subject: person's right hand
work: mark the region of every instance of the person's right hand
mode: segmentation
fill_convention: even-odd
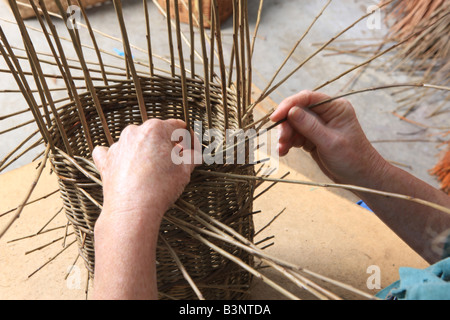
[[[307,109],[308,106],[327,100],[328,96],[324,94],[310,91],[303,91],[283,101],[272,115],[270,120],[277,122],[287,118],[287,122],[281,123],[279,143],[279,150],[280,156],[285,156],[292,147],[302,148],[311,154],[322,170],[326,175],[336,182],[341,183],[365,186],[368,179],[376,179],[381,178],[388,163],[374,148],[367,139],[358,121],[352,105],[346,100],[340,99],[318,106],[311,110]]]

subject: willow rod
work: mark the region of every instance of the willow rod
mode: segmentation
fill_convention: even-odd
[[[61,75],[64,79],[64,81],[68,84],[67,88],[69,93],[69,98],[74,101],[80,118],[84,135],[85,135],[89,150],[92,154],[94,148],[88,125],[86,119],[80,98],[72,76],[71,71],[69,66],[56,29],[49,15],[43,0],[38,0],[42,11],[51,31],[56,44],[61,62],[59,62],[58,56],[54,49],[52,51],[55,60],[60,68]],[[37,17],[40,22],[43,31],[47,41],[50,47],[53,48],[53,46],[50,38],[46,30],[43,22],[37,10],[36,6],[34,6],[33,2],[30,2]]]
[[[151,37],[151,30],[148,5],[147,0],[143,0],[144,12],[146,24],[146,36],[148,53],[149,63],[150,69],[149,67],[150,76],[153,77],[154,75],[154,68],[153,53]]]
[[[328,183],[318,183],[306,181],[285,179],[267,178],[233,174],[229,173],[225,173],[213,172],[202,170],[198,170],[198,172],[207,175],[241,180],[248,181],[258,181],[279,182],[283,183],[292,184],[312,186],[326,188],[336,188],[343,189],[351,191],[360,192],[379,195],[384,197],[400,199],[410,201],[441,211],[445,213],[450,214],[450,208],[447,208],[441,205],[424,200],[400,194],[394,193],[385,192],[368,188],[361,187],[357,186],[340,184]]]
[[[71,37],[73,46],[76,52],[85,77],[86,84],[92,97],[98,115],[107,140],[110,147],[114,142],[105,117],[101,104],[94,86],[93,81],[88,70],[87,66],[82,49],[81,45],[79,44],[78,39],[74,31],[70,27],[69,29],[67,18],[64,14],[64,10],[60,0],[54,0],[60,12],[64,22]],[[61,134],[65,134],[64,128]]]
[[[122,35],[125,53],[129,68],[131,72],[132,78],[135,85],[137,95],[138,105],[141,114],[142,122],[148,121],[148,116],[142,88],[141,84],[140,79],[137,74],[131,49],[123,15],[122,6],[122,0],[113,0],[116,12]]]
[[[0,47],[0,51],[2,54],[18,86],[24,97],[27,102],[28,106],[45,141],[53,148],[53,142],[51,138],[47,128],[44,122],[36,101],[26,80],[20,64],[18,60],[15,56],[8,42],[1,26],[0,27],[0,38],[3,43]],[[5,48],[8,52],[8,55],[5,50]],[[44,109],[44,105],[41,107]]]
[[[333,101],[342,98],[357,94],[366,92],[386,89],[402,87],[409,87],[428,88],[438,90],[450,91],[450,87],[441,86],[429,84],[417,83],[407,83],[405,84],[399,84],[383,85],[385,86],[367,88],[359,90],[355,90],[347,93],[330,98],[309,106],[306,108],[311,109],[319,106]],[[268,120],[275,110],[273,110],[264,116],[260,119],[251,124],[254,125]],[[285,118],[276,123],[272,125],[267,129],[268,131],[276,127],[282,123],[287,121],[289,119]]]
[[[30,189],[27,193],[24,199],[17,209],[17,211],[7,224],[0,233],[0,240],[20,216],[24,208],[32,194],[39,180],[46,165],[50,149],[50,146],[47,146],[44,157],[40,164],[40,167],[31,185]]]
[[[218,2],[217,0],[213,0],[213,4],[215,9],[214,11],[217,16],[215,20],[216,24],[216,38],[218,50],[219,58],[218,58],[220,65],[221,82],[223,99],[223,106],[224,114],[225,130],[229,129],[229,119],[228,100],[227,79],[226,68],[224,60],[224,56],[222,42],[222,38],[220,22],[220,18],[218,17],[219,9]]]
[[[186,72],[184,64],[184,58],[182,44],[181,33],[180,18],[179,11],[178,0],[174,0],[176,24],[177,45],[179,56],[179,61],[181,69],[181,75],[182,97],[183,105],[184,119],[187,128],[191,128],[191,123],[190,119],[188,101],[188,92],[187,85]]]
[[[208,128],[211,129],[213,128],[212,119],[211,96],[210,89],[209,66],[206,44],[205,27],[204,23],[203,0],[198,0],[197,5],[199,16],[200,37],[203,56],[203,62],[205,89],[205,96],[206,108],[208,123]]]
[[[267,87],[260,96],[255,103],[255,105],[262,101],[273,92],[289,79],[308,62],[313,58],[323,51],[326,47],[344,34],[355,26],[360,22],[373,14],[377,10],[373,10],[373,11],[366,14],[358,19],[346,28],[341,31],[335,36],[330,39],[317,50],[303,61],[292,71],[275,85],[271,88]],[[380,9],[386,6],[395,0],[390,0],[377,8]]]
[[[103,77],[105,86],[108,86],[108,80],[107,75],[101,54],[94,32],[92,28],[85,9],[80,0],[76,0],[80,9],[81,9],[83,16],[85,19],[86,25],[92,42],[96,53],[102,76]]]
[[[25,47],[30,58],[30,66],[32,70],[33,75],[36,81],[36,85],[40,91],[41,96],[45,96],[45,98],[49,105],[53,113],[54,118],[58,128],[61,132],[61,138],[68,154],[72,154],[72,150],[68,140],[68,138],[63,126],[62,122],[56,110],[53,99],[51,94],[48,90],[48,86],[45,78],[40,64],[38,60],[36,51],[22,19],[16,2],[12,0],[9,0],[10,5],[14,15],[18,23],[19,28],[21,32]],[[50,126],[50,117],[49,112],[45,107],[44,109],[46,114],[47,122],[48,120],[47,126],[51,127]],[[46,102],[42,101],[44,105],[44,107]]]

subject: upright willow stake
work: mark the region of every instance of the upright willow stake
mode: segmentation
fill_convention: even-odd
[[[96,110],[98,114],[107,140],[110,147],[114,142],[108,126],[108,124],[104,115],[102,107],[99,99],[94,85],[93,80],[90,75],[82,50],[81,45],[79,45],[78,39],[74,31],[69,27],[67,18],[63,7],[60,0],[55,0],[55,2],[67,27],[67,29],[71,37],[73,45],[78,57],[81,66],[83,70],[84,77],[88,88],[93,100]],[[65,132],[60,133],[65,135]]]
[[[222,98],[223,104],[225,126],[225,130],[229,129],[229,121],[228,98],[228,92],[227,79],[226,68],[224,60],[224,56],[222,42],[222,38],[220,22],[218,0],[213,0],[213,4],[215,9],[214,12],[216,16],[215,20],[216,24],[216,38],[218,50],[220,68],[221,80],[222,91],[223,99]]]
[[[146,34],[148,53],[149,57],[150,75],[152,78],[154,75],[154,69],[153,54],[151,40],[151,36],[150,23],[148,7],[147,0],[143,0],[144,11],[146,23]]]
[[[92,28],[85,9],[83,5],[80,0],[76,0],[80,9],[81,9],[83,16],[85,19],[87,28],[90,35],[91,40],[95,49],[95,50],[99,64],[102,76],[103,77],[105,86],[108,86],[108,81],[107,76],[103,62],[102,56],[97,43],[94,32]]]
[[[26,101],[40,131],[45,141],[53,148],[53,142],[50,136],[48,129],[45,124],[42,116],[26,79],[24,75],[23,71],[8,42],[2,28],[0,27],[0,37],[3,44],[0,45],[0,51],[12,74],[16,82]],[[5,47],[8,52],[9,56],[5,50]],[[13,60],[12,62],[10,58]]]
[[[136,90],[137,97],[139,109],[141,114],[142,122],[145,122],[148,118],[145,101],[144,99],[143,92],[140,80],[136,72],[134,61],[129,42],[128,35],[124,20],[122,8],[122,4],[121,0],[113,0],[117,15],[122,35],[124,46],[125,53],[131,73]]]
[[[200,34],[201,42],[203,57],[204,77],[205,86],[205,99],[207,116],[208,128],[211,129],[213,128],[212,119],[211,96],[210,91],[210,84],[208,58],[206,44],[205,27],[204,23],[203,0],[198,0],[197,4],[198,4],[199,19],[200,29]]]
[[[85,115],[84,110],[73,79],[70,68],[68,65],[66,57],[56,29],[54,25],[51,20],[43,0],[39,0],[40,6],[49,27],[53,35],[54,40],[58,49],[60,59],[63,67],[60,68],[62,76],[64,77],[65,81],[69,84],[67,88],[70,94],[71,101],[74,101],[77,109],[82,126],[83,132],[85,136],[89,149],[92,154],[94,147],[91,136],[89,131],[89,127]],[[32,2],[29,3],[32,5],[36,15],[41,23],[42,27],[48,43],[51,48],[53,47],[50,39],[46,31],[42,20],[39,13],[38,14],[37,9]],[[54,57],[57,62],[58,60],[58,56],[53,48]]]
[[[179,11],[178,0],[174,0],[175,7],[176,27],[177,43],[179,55],[179,61],[181,69],[181,74],[182,96],[183,106],[184,118],[187,128],[191,128],[190,119],[188,101],[187,83],[186,76],[186,72],[184,62],[184,58],[182,45],[181,32],[180,20]]]
[[[72,150],[70,145],[68,141],[68,138],[61,120],[59,115],[56,109],[51,93],[49,92],[47,83],[36,52],[33,44],[24,24],[23,20],[21,18],[19,10],[15,1],[9,0],[10,5],[14,15],[18,23],[26,49],[30,59],[30,66],[32,70],[34,76],[36,80],[36,84],[39,89],[42,89],[44,95],[51,108],[52,112],[61,135],[61,138],[68,153],[72,155]],[[46,116],[48,122],[50,116],[47,112]],[[50,126],[50,123],[47,125]]]

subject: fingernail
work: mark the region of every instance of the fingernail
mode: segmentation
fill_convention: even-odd
[[[303,110],[302,109],[298,107],[291,108],[289,116],[292,120],[299,121],[302,119],[302,114]]]

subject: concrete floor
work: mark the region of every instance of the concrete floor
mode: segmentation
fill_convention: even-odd
[[[253,82],[257,88],[263,89],[274,74],[298,39],[327,1],[266,0],[255,50],[253,66],[254,72]],[[397,107],[396,99],[391,96],[392,91],[385,90],[357,95],[349,98],[356,108],[359,119],[370,141],[416,139],[430,139],[428,135],[439,133],[437,129],[425,129],[401,121],[389,113]],[[327,9],[280,74],[280,80],[318,47],[313,44],[325,42],[365,13],[371,2],[352,0],[335,0]],[[363,61],[352,56],[341,55],[329,56],[318,54],[288,81],[272,94],[271,99],[277,103],[303,89],[312,89],[348,69],[348,63],[359,63]],[[376,148],[389,160],[397,163],[413,174],[433,185],[438,186],[436,179],[427,172],[436,164],[439,151],[436,143],[379,142],[375,144]],[[124,1],[123,8],[131,43],[141,48],[146,48],[142,2],[138,0]],[[116,37],[120,37],[120,31],[116,23],[116,14],[112,4],[108,3],[100,7],[89,9],[89,15],[92,25],[97,29]],[[149,0],[152,25],[152,40],[155,53],[168,58],[166,26],[165,21],[153,3]],[[408,81],[403,74],[387,74],[374,68],[366,71],[360,78],[354,89]],[[299,151],[291,154],[282,161],[316,181],[325,179],[317,169],[313,162],[303,152]],[[1,136],[0,143],[0,159],[22,140],[36,129],[34,125],[30,125]],[[341,39],[361,39],[382,38],[387,29],[383,23],[381,29],[370,30],[364,20],[354,28],[345,34]],[[2,93],[0,97],[0,116],[26,108],[26,103],[20,94]],[[413,119],[431,126],[450,126],[448,115],[426,119],[425,115],[429,108],[425,107],[412,115]],[[17,27],[2,20],[1,25],[13,45],[21,46],[21,41]],[[122,51],[121,43],[98,35],[98,41],[102,49],[115,53]],[[226,56],[229,56],[232,39],[232,23],[228,20],[223,26],[223,36]],[[355,72],[326,87],[322,91],[331,95],[336,94],[352,77]],[[30,119],[30,114],[6,120],[0,121],[0,131]],[[18,89],[10,74],[0,73],[0,85],[2,89]],[[39,152],[35,151],[29,153],[7,169],[9,170],[19,167],[30,162]],[[252,31],[256,22],[259,1],[250,1],[250,18]],[[0,17],[14,20],[6,3],[0,2]],[[104,54],[105,63],[118,64],[123,65],[123,61]],[[49,51],[45,41],[34,41],[37,49],[45,52]],[[144,53],[134,49],[135,59],[147,61]],[[45,72],[58,74],[56,67],[43,65]],[[87,60],[96,61],[95,56],[91,50],[85,50]],[[49,83],[53,87],[64,87],[63,80],[56,80]],[[62,23],[57,21],[57,25],[61,35],[65,35]],[[81,29],[82,39],[89,43],[88,35]],[[38,27],[37,21],[33,20],[26,21],[28,25]],[[70,56],[76,56],[69,44],[66,49]],[[42,35],[32,32],[34,39],[42,39]],[[0,68],[7,69],[5,63],[1,59]],[[168,69],[167,63],[157,63],[163,68]],[[55,99],[65,95],[55,92]]]

